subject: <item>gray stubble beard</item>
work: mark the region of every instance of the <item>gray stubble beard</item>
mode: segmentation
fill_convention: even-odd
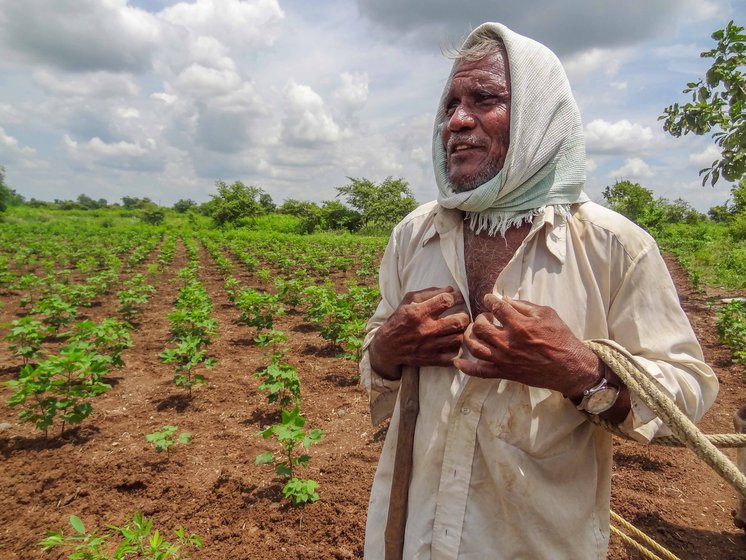
[[[501,169],[500,161],[496,158],[494,158],[488,162],[479,170],[471,175],[467,176],[458,183],[449,180],[455,192],[460,193],[473,190],[495,177]],[[448,172],[448,163],[446,159],[446,172]]]

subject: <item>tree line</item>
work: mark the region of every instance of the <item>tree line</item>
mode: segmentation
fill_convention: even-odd
[[[707,216],[698,212],[682,199],[654,198],[652,191],[637,183],[625,180],[606,187],[603,193],[606,204],[651,231],[667,223],[694,223],[708,219],[729,224],[738,239],[746,239],[746,57],[746,36],[743,28],[730,21],[724,28],[714,32],[711,37],[717,43],[715,47],[700,54],[702,58],[714,60],[703,78],[688,83],[682,93],[689,94],[691,100],[683,104],[677,102],[664,109],[659,119],[664,121],[663,129],[675,137],[692,133],[698,135],[710,134],[720,153],[710,166],[699,171],[703,186],[708,182],[714,186],[721,178],[732,183],[731,196],[724,204],[710,208]],[[328,230],[367,231],[386,231],[418,205],[405,179],[388,177],[379,184],[365,178],[348,177],[349,183],[337,188],[337,198],[319,203],[288,199],[278,206],[264,189],[237,181],[229,184],[221,180],[216,183],[217,194],[211,195],[211,200],[200,204],[190,199],[179,200],[171,208],[178,213],[196,212],[208,216],[220,227],[248,225],[259,216],[270,214],[290,215],[298,218],[300,233]],[[144,222],[160,224],[165,216],[165,209],[148,198],[123,197],[120,204],[80,194],[76,200],[40,201],[32,198],[28,201],[5,184],[5,169],[0,165],[0,212],[13,205],[91,210],[113,207],[139,211]]]

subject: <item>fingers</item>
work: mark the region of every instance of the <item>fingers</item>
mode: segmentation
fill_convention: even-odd
[[[453,292],[453,286],[448,286],[444,288],[433,287],[407,293],[404,298],[404,301],[408,303],[421,303],[438,295],[444,293],[449,293]]]
[[[470,323],[469,317],[465,312],[451,314],[439,319],[440,332],[444,334],[457,333],[462,333],[466,330]]]
[[[453,365],[465,374],[473,377],[488,378],[501,378],[501,373],[497,366],[489,362],[481,360],[468,360],[461,358],[457,358],[453,360]]]
[[[415,292],[411,292],[406,296],[410,296],[410,303],[417,305],[422,313],[431,317],[438,317],[445,311],[451,308],[464,303],[464,296],[459,292],[453,290],[453,287],[449,286],[445,288],[429,288]]]
[[[485,295],[484,302],[487,307],[492,310],[495,318],[503,324],[508,324],[523,317],[538,317],[542,307],[526,301],[514,299],[504,296],[496,295],[491,293]]]

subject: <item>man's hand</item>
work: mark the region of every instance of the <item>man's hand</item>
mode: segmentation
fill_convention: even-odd
[[[372,368],[382,376],[391,379],[399,379],[402,365],[423,366],[451,366],[461,347],[465,330],[471,321],[468,314],[462,311],[444,315],[456,307],[464,304],[463,296],[449,287],[443,288],[431,288],[407,293],[398,307],[376,333],[368,349]]]
[[[484,299],[486,306],[492,312],[479,315],[466,331],[464,337],[466,347],[475,359],[456,358],[453,364],[466,374],[477,377],[507,379],[520,382],[530,386],[552,389],[569,396],[582,395],[583,390],[593,385],[601,376],[600,362],[596,355],[575,336],[552,308],[518,300],[487,294]],[[501,326],[494,325],[495,318]]]

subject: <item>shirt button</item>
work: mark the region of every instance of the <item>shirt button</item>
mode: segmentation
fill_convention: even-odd
[[[461,412],[463,415],[467,415],[470,414],[471,411],[470,408],[465,406],[466,407],[462,407]]]

